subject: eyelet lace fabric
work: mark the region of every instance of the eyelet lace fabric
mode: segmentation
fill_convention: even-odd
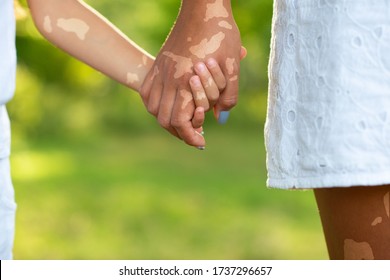
[[[311,188],[390,184],[390,0],[274,0],[274,9],[269,70],[269,87],[268,108],[265,135],[267,154],[268,186],[279,188]]]

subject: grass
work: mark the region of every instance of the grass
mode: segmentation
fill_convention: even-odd
[[[325,259],[327,255],[317,212],[312,192],[272,190],[266,188],[265,152],[260,128],[246,128],[236,129],[226,126],[207,130],[207,151],[200,151],[187,147],[160,130],[133,135],[127,134],[108,134],[101,136],[76,139],[46,139],[24,143],[16,141],[11,161],[18,205],[17,228],[14,255],[16,259]]]

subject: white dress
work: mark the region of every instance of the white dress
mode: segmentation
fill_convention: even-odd
[[[10,100],[14,96],[15,84],[16,62],[15,33],[15,23],[13,1],[11,0],[0,0],[0,159],[8,157],[10,152],[10,130],[8,116],[4,104]]]
[[[267,118],[265,132],[267,154],[268,186],[279,188],[311,188],[390,184],[390,1],[386,0],[274,0],[274,8],[269,75],[270,80]]]
[[[8,117],[5,106],[5,103],[11,99],[14,93],[15,83],[16,54],[15,45],[15,22],[14,15],[13,0],[0,0],[0,260],[12,259],[12,252],[14,236],[16,203],[15,205],[14,191],[11,180],[9,159],[10,149],[10,126]]]

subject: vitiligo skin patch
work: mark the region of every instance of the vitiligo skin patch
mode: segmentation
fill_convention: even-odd
[[[211,77],[209,77],[205,86],[205,88],[208,88],[212,86],[213,82],[213,78]]]
[[[370,224],[373,226],[375,226],[381,223],[382,223],[382,217],[378,217],[376,218],[375,218],[373,222]]]
[[[209,41],[207,38],[206,38],[201,41],[198,45],[193,46],[189,49],[191,53],[201,59],[205,58],[207,54],[211,54],[218,50],[221,44],[221,43],[225,37],[225,33],[221,32],[219,32],[211,37]]]
[[[139,76],[137,74],[133,73],[129,73],[131,72],[127,73],[127,81],[126,79],[127,84],[133,85],[132,84],[139,81]]]
[[[374,260],[374,257],[372,249],[370,245],[366,242],[357,242],[351,239],[345,239],[344,242],[344,259],[351,260]]]
[[[228,80],[232,82],[238,80],[238,76],[236,75],[232,77]]]
[[[224,21],[220,21],[218,24],[220,27],[225,28],[230,30],[232,29],[232,25],[226,21],[222,20]]]
[[[227,58],[226,61],[226,68],[228,72],[229,75],[232,75],[234,72],[234,67],[235,59],[233,58]]]
[[[205,99],[207,98],[205,92],[201,91],[197,91],[199,92],[196,92],[195,96],[195,100],[196,100],[200,101]]]
[[[154,66],[153,73],[150,79],[150,80],[154,80],[155,77],[159,74],[159,70],[157,66]]]
[[[51,33],[53,31],[50,17],[49,16],[45,16],[44,19],[44,23],[43,25],[44,29],[47,33]]]
[[[390,218],[390,192],[387,192],[384,197],[384,204],[387,216]]]
[[[181,91],[180,89],[180,95],[183,99],[182,105],[181,108],[183,111],[187,105],[193,100],[191,92],[190,92],[186,90],[182,89]]]
[[[141,67],[146,66],[147,62],[147,58],[144,54],[142,57],[142,63],[138,64],[137,67],[138,68],[143,68]]]
[[[170,52],[166,51],[162,54],[169,57],[174,61],[176,62],[175,68],[176,70],[174,77],[176,79],[181,77],[185,74],[188,73],[192,73],[192,66],[193,68],[192,60],[189,58],[184,57],[182,56],[176,55]]]
[[[57,21],[57,26],[67,32],[71,32],[76,34],[75,35],[81,40],[85,40],[85,37],[90,28],[85,22],[79,19],[73,18],[65,19],[60,17]]]
[[[210,20],[210,19],[222,17],[223,18],[225,18],[229,16],[228,12],[226,9],[223,4],[223,0],[217,0],[213,3],[209,4],[207,4],[207,8],[206,13],[204,20],[206,22]]]

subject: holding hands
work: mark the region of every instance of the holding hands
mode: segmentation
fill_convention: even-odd
[[[183,140],[188,144],[203,149],[205,145],[205,141],[201,133],[204,119],[204,112],[213,108],[215,116],[219,121],[223,122],[221,113],[226,114],[237,103],[238,93],[239,60],[246,55],[246,50],[242,48],[239,31],[233,18],[229,0],[182,0],[182,6],[177,21],[144,81],[140,90],[142,99],[148,111],[157,118],[160,125],[177,137]]]
[[[96,11],[82,1],[28,0],[32,16],[37,27],[43,36],[55,45],[71,55],[126,86],[139,92],[148,111],[156,117],[161,126],[190,145],[204,150],[205,140],[201,133],[205,112],[214,109],[215,117],[222,124],[229,110],[236,104],[238,97],[239,60],[247,53],[241,46],[240,34],[232,15],[230,0],[182,0],[182,6],[175,25],[156,59],[152,57]]]

